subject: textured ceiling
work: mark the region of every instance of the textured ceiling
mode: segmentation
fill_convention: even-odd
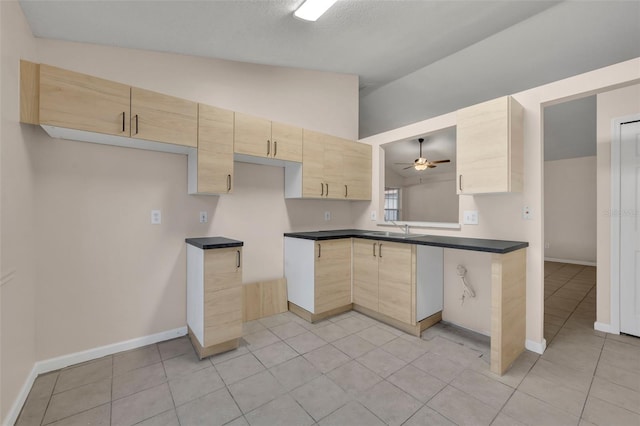
[[[131,1],[113,0],[63,1],[59,0],[19,0],[34,34],[41,37],[211,57],[248,62],[354,74],[360,77],[360,138],[455,110],[462,107],[640,56],[640,1],[573,1],[569,2],[517,1],[340,0],[315,23],[294,19],[292,12],[303,0],[237,0],[233,1],[143,0]]]

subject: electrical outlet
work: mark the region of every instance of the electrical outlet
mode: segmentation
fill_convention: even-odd
[[[161,210],[152,210],[151,213],[151,224],[161,224]]]
[[[532,209],[528,206],[524,206],[523,209],[523,219],[528,220],[532,220],[533,218],[533,214]]]
[[[377,219],[377,212],[374,210],[370,212],[370,217],[372,221],[376,221]]]
[[[478,223],[478,211],[476,210],[471,210],[469,211],[464,211],[463,216],[463,224],[472,225],[477,225]]]
[[[329,211],[325,211],[324,214],[324,220],[326,221],[330,221],[331,219],[331,212]]]
[[[206,211],[201,211],[199,216],[200,220],[200,223],[207,223],[208,221],[208,215]]]
[[[550,248],[550,244],[549,242],[545,242],[544,247],[545,249],[549,249]]]

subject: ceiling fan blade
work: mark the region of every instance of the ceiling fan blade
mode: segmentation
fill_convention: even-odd
[[[431,164],[450,163],[448,162],[452,161],[448,159],[446,160],[430,161]]]
[[[438,167],[434,164],[428,164],[427,167],[430,168],[435,168]]]
[[[394,165],[412,165],[415,163],[411,163],[405,162],[407,163],[394,163]]]
[[[401,170],[405,170],[410,169],[415,167],[412,165],[407,167],[406,167]]]

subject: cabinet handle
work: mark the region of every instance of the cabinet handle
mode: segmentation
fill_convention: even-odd
[[[321,245],[322,244],[318,243],[318,258],[322,257],[321,256]]]
[[[126,126],[125,128],[126,112],[123,111],[122,116],[123,114],[122,121],[122,132],[125,132]]]
[[[379,245],[379,253],[378,253],[380,258],[382,258],[382,248],[383,244],[381,242]]]
[[[273,143],[274,147],[273,152],[273,157],[275,158],[277,155],[277,141],[274,141]]]
[[[328,197],[329,193],[329,185],[330,184],[326,183],[326,195],[324,196]]]
[[[348,185],[345,185],[345,198],[348,198]]]
[[[464,190],[462,188],[462,175],[460,175],[459,178],[459,189],[460,191]]]
[[[240,268],[241,266],[241,254],[240,250],[237,250],[237,268]]]
[[[373,255],[375,258],[376,254],[376,244],[374,241],[373,246]]]
[[[321,196],[324,196],[324,183],[321,183]]]
[[[135,116],[135,127],[136,129],[134,135],[137,135],[139,131],[139,118],[137,113]]]
[[[231,174],[228,174],[227,177],[227,191],[230,191],[231,189]]]
[[[270,154],[270,140],[267,140],[267,154],[265,155],[269,156]]]

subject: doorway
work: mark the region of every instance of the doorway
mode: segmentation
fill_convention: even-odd
[[[597,99],[594,95],[544,108],[544,216],[545,248],[544,291],[544,337],[549,346],[565,324],[571,323],[576,326],[592,327],[596,317],[596,306],[597,206],[597,168],[596,135]]]

